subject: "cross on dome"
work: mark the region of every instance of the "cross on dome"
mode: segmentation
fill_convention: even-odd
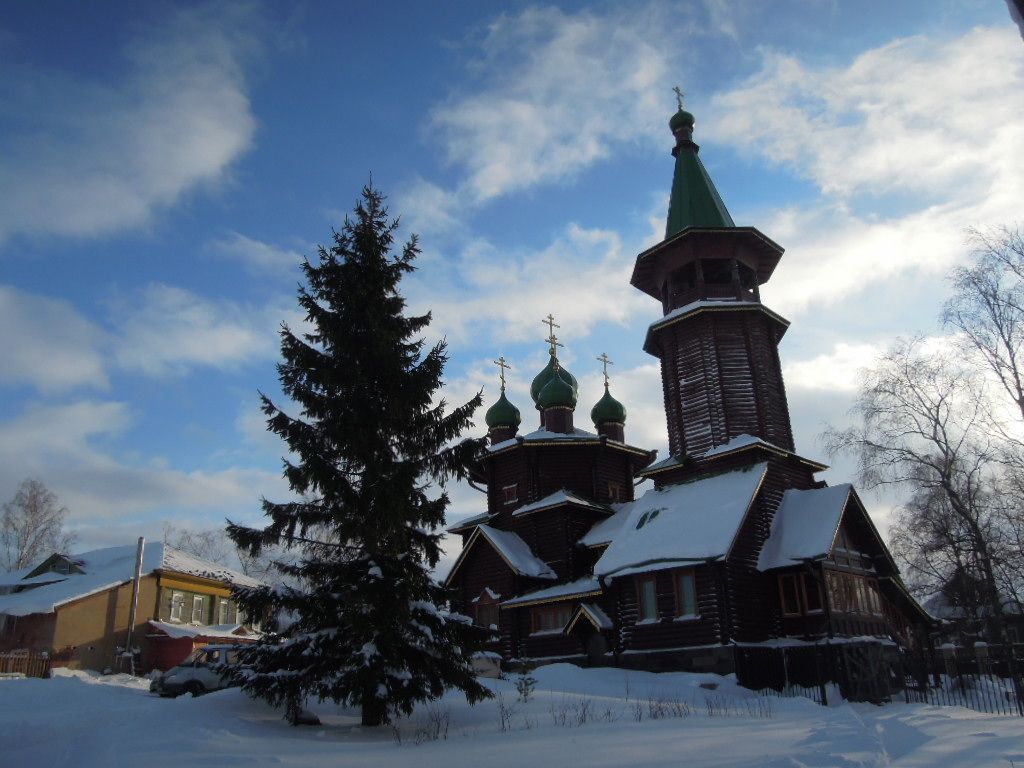
[[[502,392],[504,392],[506,384],[505,371],[507,369],[511,370],[513,367],[507,364],[503,355],[498,358],[499,359],[492,362],[496,365],[500,367],[500,379]]]
[[[677,98],[677,102],[678,110],[683,110],[683,103],[684,93],[677,85],[672,89],[675,93]]]
[[[602,354],[595,359],[602,363],[603,367],[604,385],[607,390],[609,383],[608,366],[614,364],[608,357],[606,353],[602,352]]]

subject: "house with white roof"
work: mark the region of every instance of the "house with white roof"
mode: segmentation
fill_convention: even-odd
[[[137,607],[131,633],[131,648],[137,652],[135,670],[166,669],[178,663],[196,647],[211,642],[245,642],[255,637],[231,597],[232,586],[257,586],[260,582],[232,569],[193,556],[158,542],[143,548],[141,575],[136,589],[134,581],[138,549],[136,545],[111,547],[70,555],[55,553],[30,568],[0,575],[0,652],[17,651],[48,654],[54,666],[97,670],[118,669],[129,640],[133,597],[137,590]]]

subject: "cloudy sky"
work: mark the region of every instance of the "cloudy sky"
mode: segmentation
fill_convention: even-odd
[[[762,299],[793,323],[780,348],[799,452],[823,459],[817,437],[826,423],[844,424],[860,369],[901,333],[937,334],[948,269],[967,258],[964,229],[1019,221],[1024,189],[1024,43],[1004,4],[993,0],[569,3],[404,3],[370,3],[15,3],[0,20],[0,497],[8,500],[24,477],[38,477],[60,495],[82,548],[160,536],[163,520],[192,528],[259,519],[258,497],[284,498],[279,442],[264,431],[255,392],[276,393],[277,326],[299,320],[294,299],[299,260],[327,240],[370,177],[424,248],[419,271],[403,288],[414,307],[434,310],[433,334],[450,342],[446,397],[457,401],[484,387],[487,403],[496,396],[495,356],[511,361],[509,392],[532,426],[527,388],[545,361],[543,314],[557,316],[566,364],[581,380],[581,425],[601,392],[597,354],[612,356],[613,393],[628,407],[627,439],[666,454],[658,365],[639,348],[660,307],[627,283],[636,254],[661,238],[672,172],[672,85],[685,89],[702,157],[737,224],[755,226],[787,249]],[[479,511],[482,496],[459,487],[450,519]],[[893,499],[866,497],[883,527]],[[839,461],[826,478],[849,480],[850,464]]]

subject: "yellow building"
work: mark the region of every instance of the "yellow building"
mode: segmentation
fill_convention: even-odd
[[[20,650],[48,654],[54,666],[99,670],[126,668],[127,650],[137,549],[136,545],[98,549],[76,555],[53,554],[34,567],[0,576],[0,652]],[[255,636],[231,599],[231,586],[257,586],[260,582],[234,570],[195,557],[157,542],[144,548],[135,624],[130,635],[136,670],[166,669],[182,660],[195,647],[211,641],[251,641]]]

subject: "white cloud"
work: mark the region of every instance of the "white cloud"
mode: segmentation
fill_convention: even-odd
[[[545,337],[539,320],[551,311],[556,315],[566,338],[578,339],[588,335],[599,322],[626,325],[636,312],[650,309],[652,302],[629,285],[635,250],[624,248],[620,236],[614,231],[584,228],[571,223],[551,244],[541,250],[523,253],[503,252],[487,241],[477,240],[464,249],[458,261],[430,274],[418,273],[404,286],[416,311],[428,308],[434,313],[430,330],[458,341],[472,336],[483,342],[486,336],[511,342]]]
[[[213,242],[208,247],[213,252],[240,261],[245,267],[255,272],[287,272],[296,271],[303,260],[304,256],[296,250],[275,245],[251,238],[237,232],[231,232],[226,236]]]
[[[255,31],[258,22],[250,7],[220,4],[175,12],[159,26],[136,38],[125,51],[129,69],[115,87],[92,81],[80,74],[6,65],[0,75],[0,114],[11,118],[0,163],[0,241],[15,233],[93,236],[146,225],[157,210],[171,205],[196,186],[220,181],[231,163],[252,146],[256,127],[243,70],[245,61],[258,46]]]
[[[160,529],[156,523],[160,512],[205,511],[212,525],[219,524],[227,514],[257,519],[260,493],[284,497],[288,492],[278,473],[242,466],[218,470],[181,471],[167,466],[155,459],[140,467],[119,459],[107,446],[134,424],[130,409],[122,402],[84,400],[65,405],[29,408],[13,420],[0,424],[0,499],[9,498],[23,477],[38,477],[50,487],[70,509],[69,528],[88,526],[93,538],[98,521],[137,525],[136,531],[149,532]]]
[[[256,308],[227,300],[211,300],[181,288],[153,283],[132,300],[126,300],[114,308],[115,324],[122,329],[116,345],[116,359],[122,368],[154,375],[184,372],[188,367],[199,366],[220,369],[232,369],[255,360],[275,358],[278,350],[277,326],[285,313],[273,307]]]
[[[1024,102],[1008,95],[1024,91],[1024,67],[1015,33],[1008,29],[979,28],[952,40],[913,37],[864,52],[845,67],[814,67],[790,55],[766,53],[760,70],[739,88],[717,95],[702,135],[759,156],[811,180],[825,196],[821,203],[773,211],[757,226],[789,249],[766,294],[782,312],[798,312],[866,289],[871,283],[915,271],[940,275],[965,256],[964,228],[1016,220],[1024,194],[1024,167],[1016,160],[1024,154]]]
[[[69,302],[21,291],[11,287],[0,285],[0,338],[4,352],[0,373],[0,384],[29,384],[44,392],[59,392],[82,386],[105,388],[109,385],[100,350],[104,337],[102,331],[81,315]]]
[[[786,387],[849,393],[857,391],[861,382],[860,372],[874,364],[884,350],[873,344],[850,342],[838,342],[831,352],[825,352],[807,360],[796,360],[783,365]]]
[[[433,113],[433,130],[443,139],[448,159],[466,172],[464,193],[469,200],[481,202],[536,185],[565,179],[609,155],[613,146],[649,137],[662,138],[671,77],[679,75],[678,61],[686,49],[678,46],[678,37],[690,33],[687,9],[649,5],[603,15],[588,10],[571,15],[551,7],[531,7],[516,15],[502,15],[492,23],[480,44],[481,58],[473,68],[482,83],[475,91],[457,94]]]

